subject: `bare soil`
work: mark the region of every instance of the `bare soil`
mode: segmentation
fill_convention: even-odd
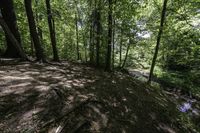
[[[117,72],[109,74],[103,71],[92,68],[85,65],[66,62],[58,65],[40,64],[34,63],[32,64],[24,62],[26,63],[21,63],[5,65],[0,66],[0,132],[11,133],[19,132],[26,133],[48,132],[51,133],[83,133],[134,133],[179,133],[198,132],[197,130],[188,126],[183,124],[175,104],[164,94],[160,90],[154,89],[135,79],[127,75]]]

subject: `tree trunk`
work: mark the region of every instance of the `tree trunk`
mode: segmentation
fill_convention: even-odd
[[[150,74],[148,79],[148,83],[150,84],[152,79],[154,69],[156,62],[157,57],[159,49],[161,37],[162,35],[164,24],[166,11],[167,9],[167,4],[168,0],[164,0],[163,5],[163,7],[161,17],[160,26],[157,38],[157,40],[154,56],[152,62],[151,69],[150,70]]]
[[[14,36],[14,37],[17,41],[19,45],[19,47],[21,47],[21,43],[20,34],[18,30],[17,24],[17,20],[13,5],[13,0],[0,0],[0,6],[3,18],[6,24],[11,32]],[[18,58],[22,57],[19,55],[21,55],[14,45],[12,44],[13,42],[14,41],[9,39],[11,39],[9,35],[6,32],[6,37],[7,47],[5,52],[3,56],[5,57],[12,58]]]
[[[115,59],[115,20],[113,20],[113,30],[112,43],[113,41],[112,46],[112,69],[114,69]]]
[[[37,7],[35,11],[35,15],[36,19],[35,17],[36,22],[36,26],[39,37],[40,42],[42,45],[43,39],[43,35],[42,30],[39,25],[39,21],[41,20],[41,16],[38,15]],[[38,1],[40,0],[35,0],[36,8],[38,5]]]
[[[128,47],[127,48],[125,58],[123,63],[121,67],[121,68],[125,68],[124,67],[126,63],[129,52],[131,43],[130,38],[129,40]]]
[[[24,0],[26,12],[28,20],[30,33],[32,38],[33,38],[34,45],[36,54],[36,57],[38,61],[44,61],[44,62],[46,61],[44,55],[43,51],[38,35],[36,28],[36,24],[34,18],[32,8],[32,1],[30,0]]]
[[[111,59],[112,45],[112,0],[109,0],[109,5],[108,20],[108,41],[106,60],[106,65],[105,70],[107,71],[111,71]]]
[[[50,34],[51,43],[53,51],[53,61],[59,61],[58,51],[56,46],[56,42],[55,29],[54,23],[52,15],[51,10],[50,0],[46,0],[46,4],[48,19],[48,23]]]
[[[90,64],[93,65],[94,63],[94,31],[93,18],[93,12],[90,17],[90,25],[91,23],[90,28],[90,42],[89,47],[90,51],[89,55],[90,53]]]
[[[95,21],[96,25],[96,29],[97,27],[96,34],[96,66],[99,67],[100,63],[100,58],[99,60],[100,56],[100,45],[101,31],[101,25],[100,20],[101,22],[101,16],[100,9],[101,8],[97,9],[96,16],[96,23]],[[101,6],[100,4],[99,6]]]
[[[121,32],[120,45],[120,50],[119,55],[120,53],[119,57],[120,55],[119,59],[120,57],[119,62],[119,67],[121,67],[122,61],[122,51],[123,37],[123,31],[121,27]]]
[[[79,36],[78,23],[78,16],[76,12],[75,15],[75,19],[76,33],[76,46],[77,56],[77,60],[80,60],[80,56],[79,45]]]
[[[22,59],[27,60],[28,60],[28,57],[27,57],[19,43],[15,37],[12,33],[11,31],[2,17],[1,15],[0,18],[0,24],[4,31],[7,37],[11,43],[12,47],[14,47],[16,51]]]

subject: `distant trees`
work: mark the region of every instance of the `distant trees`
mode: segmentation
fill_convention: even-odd
[[[199,8],[197,0],[192,1],[176,1],[168,3],[168,0],[155,0],[143,1],[123,0],[119,1],[115,0],[77,0],[71,1],[62,0],[58,1],[44,0],[46,1],[34,0],[15,1],[9,0],[0,0],[0,5],[5,22],[9,30],[6,30],[6,47],[3,42],[3,34],[0,29],[0,49],[3,50],[5,57],[22,57],[19,48],[22,49],[23,43],[24,53],[32,55],[35,54],[37,60],[45,60],[51,58],[55,61],[62,59],[85,62],[97,67],[103,68],[107,71],[115,70],[113,68],[125,68],[129,67],[147,69],[150,67],[149,84],[153,76],[155,65],[160,69],[171,70],[188,70],[199,65],[200,51],[199,44],[199,26],[198,22],[199,14]],[[165,25],[166,9],[167,11],[167,22],[171,25]],[[19,31],[16,24],[17,19]],[[157,12],[162,12],[161,16]],[[27,18],[23,15],[27,13]],[[12,34],[8,34],[10,29]],[[13,34],[15,39],[11,39]],[[24,13],[24,4],[26,10]],[[165,7],[169,4],[169,8]],[[17,48],[15,44],[19,44]],[[15,14],[14,6],[16,10]]]

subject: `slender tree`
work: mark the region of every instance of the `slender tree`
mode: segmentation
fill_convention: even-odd
[[[76,48],[77,56],[77,60],[80,60],[80,56],[79,43],[79,35],[78,22],[78,14],[76,11],[75,15],[75,19],[76,33]]]
[[[50,34],[51,43],[53,51],[53,60],[55,61],[59,61],[58,51],[56,45],[56,40],[55,29],[54,20],[52,15],[51,8],[50,0],[46,0],[47,15],[48,17],[48,23]]]
[[[120,41],[120,46],[119,50],[120,48],[119,55],[119,67],[121,67],[122,61],[122,51],[123,37],[123,29],[121,28]]]
[[[32,0],[24,0],[26,12],[28,20],[30,33],[33,40],[34,45],[36,54],[37,61],[44,61],[44,62],[46,61],[44,55],[43,51],[38,35],[36,28],[36,25],[32,9]]]
[[[95,24],[96,32],[96,66],[99,67],[100,63],[100,46],[101,32],[101,21],[100,23],[101,19],[101,3],[100,1],[98,6],[99,6],[96,10],[95,8],[96,12],[95,10],[95,17],[96,15],[95,19],[95,23],[93,24]]]
[[[154,56],[152,62],[151,68],[150,70],[150,74],[148,79],[148,83],[151,83],[152,78],[154,70],[155,64],[156,66],[156,61],[159,49],[161,37],[163,32],[163,30],[165,19],[166,12],[167,8],[167,4],[168,0],[164,0],[163,5],[161,16],[160,26],[157,38],[157,42],[156,44]]]
[[[129,42],[127,47],[126,52],[125,58],[121,67],[121,68],[125,68],[124,67],[127,61],[128,55],[130,50],[131,42],[131,38],[129,36]]]
[[[106,65],[105,70],[107,71],[111,71],[111,59],[112,45],[112,0],[108,0],[109,5],[108,18],[108,39],[107,50],[106,61]]]
[[[39,25],[39,24],[41,20],[41,15],[39,13],[39,9],[38,11],[39,7],[38,9],[39,5],[39,0],[35,0],[35,5],[37,8],[35,10],[35,16],[36,26],[39,38],[41,45],[43,41],[43,32]]]
[[[90,20],[89,24],[90,22],[90,30],[89,45],[89,51],[90,61],[89,61],[91,65],[94,65],[94,12],[92,2],[89,2],[90,9],[92,10],[91,14],[90,15],[89,22]],[[95,3],[96,5],[96,0],[94,1]]]

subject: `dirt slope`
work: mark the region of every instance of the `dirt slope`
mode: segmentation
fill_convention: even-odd
[[[50,132],[54,133],[63,132],[69,133],[74,132],[86,132],[97,133],[95,132],[118,133],[178,133],[199,132],[194,129],[189,129],[190,126],[184,125],[174,103],[170,102],[166,96],[158,90],[153,89],[138,81],[126,75],[117,72],[115,73],[109,74],[100,70],[96,70],[81,64],[65,63],[59,66],[57,65],[52,65],[21,63],[22,64],[12,65],[0,66],[0,132],[24,132]]]

